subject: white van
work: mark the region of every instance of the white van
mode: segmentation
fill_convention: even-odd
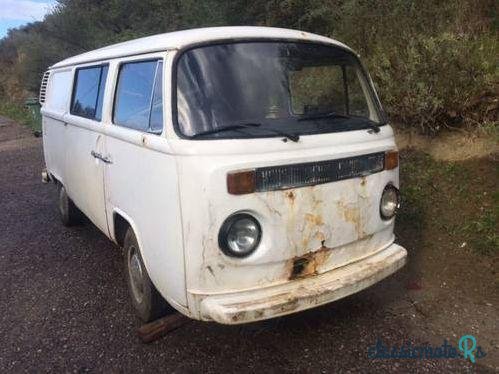
[[[125,251],[125,266],[132,303],[141,319],[148,322],[164,314],[170,306],[191,318],[228,324],[249,322],[292,313],[334,301],[370,286],[401,268],[406,260],[406,250],[394,242],[394,218],[399,206],[398,154],[393,135],[370,79],[354,51],[336,40],[300,31],[259,27],[219,27],[167,33],[121,43],[69,58],[50,67],[43,79],[40,96],[43,118],[43,139],[46,168],[43,176],[59,186],[59,208],[64,225],[72,225],[80,221],[81,212]]]

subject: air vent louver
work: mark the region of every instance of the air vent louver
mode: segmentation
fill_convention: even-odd
[[[46,96],[46,92],[49,78],[50,74],[50,71],[46,71],[43,76],[40,88],[39,97],[39,101],[41,105],[43,105],[45,101]]]

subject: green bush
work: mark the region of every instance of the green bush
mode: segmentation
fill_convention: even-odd
[[[0,41],[0,96],[21,100],[36,92],[43,72],[49,65],[66,57],[113,43],[147,35],[187,28],[215,25],[263,25],[293,28],[331,36],[349,45],[360,53],[370,72],[390,118],[403,126],[414,127],[425,133],[436,133],[444,128],[468,126],[485,126],[489,129],[497,127],[499,72],[497,61],[499,55],[497,1],[491,0],[385,0],[379,1],[355,0],[256,0],[250,2],[239,0],[122,0],[101,0],[92,2],[81,0],[58,0],[58,4],[43,22],[36,22],[10,32],[8,36]]]
[[[497,61],[499,50],[497,27],[496,4],[492,1],[456,0],[448,3],[435,0],[418,0],[370,2],[361,0],[348,0],[343,3],[342,16],[334,33],[353,46],[362,56],[370,71],[384,105],[392,120],[408,127],[415,127],[426,133],[435,133],[444,128],[485,123],[497,123],[498,106],[497,95],[499,72]]]
[[[33,116],[31,112],[25,105],[18,103],[6,101],[2,101],[0,104],[0,115],[2,115],[18,122],[28,127],[34,131],[41,131],[41,121]]]
[[[417,127],[423,132],[436,133],[443,127],[458,126],[464,124],[472,125],[478,122],[486,120],[489,114],[487,108],[490,102],[487,98],[494,90],[494,82],[497,78],[497,72],[493,62],[498,53],[497,44],[488,38],[473,39],[449,33],[444,33],[434,37],[419,36],[409,40],[404,49],[386,47],[376,49],[367,59],[373,77],[380,89],[382,100],[392,118],[403,124]],[[497,103],[493,111],[491,121],[497,114]]]

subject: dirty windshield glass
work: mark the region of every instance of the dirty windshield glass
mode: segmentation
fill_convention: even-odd
[[[177,121],[179,131],[185,136],[198,139],[213,138],[238,138],[278,136],[280,132],[302,135],[362,129],[381,124],[380,109],[356,57],[341,48],[319,44],[283,42],[242,42],[198,47],[182,53],[177,65]],[[245,124],[256,124],[259,126],[245,126]]]

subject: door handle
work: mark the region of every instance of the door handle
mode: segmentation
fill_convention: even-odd
[[[108,164],[112,164],[112,162],[109,157],[103,155],[97,152],[93,151],[91,151],[91,155],[95,158],[100,160]]]

